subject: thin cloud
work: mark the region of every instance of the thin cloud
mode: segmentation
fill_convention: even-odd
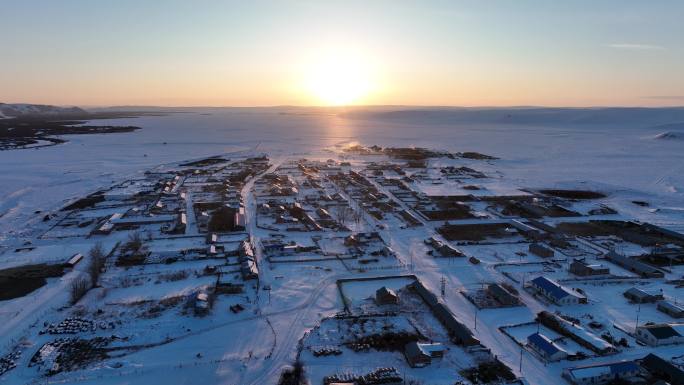
[[[644,44],[628,43],[614,43],[607,46],[614,49],[629,50],[642,50],[640,51],[649,50],[664,50],[665,47],[657,45]]]
[[[684,100],[684,95],[656,95],[654,96],[645,96],[644,98],[650,99],[667,100]]]

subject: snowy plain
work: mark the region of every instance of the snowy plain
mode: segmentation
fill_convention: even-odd
[[[526,187],[553,187],[566,183],[610,190],[656,201],[665,210],[684,217],[684,126],[673,124],[663,129],[664,119],[684,119],[658,110],[651,111],[651,121],[640,115],[640,119],[623,118],[617,111],[607,122],[574,123],[537,120],[532,123],[494,123],[496,116],[508,114],[507,110],[494,110],[489,121],[479,118],[470,123],[466,118],[451,119],[415,113],[408,118],[400,119],[380,113],[356,113],[315,109],[282,108],[244,108],[190,109],[185,112],[158,116],[94,121],[90,124],[138,125],[144,129],[129,133],[67,136],[67,144],[32,150],[0,151],[0,241],[16,234],[37,210],[52,210],[69,200],[160,164],[238,151],[261,150],[274,154],[298,154],[340,143],[358,142],[367,145],[422,146],[453,151],[476,151],[499,157],[497,169]],[[658,216],[646,210],[629,207],[636,217],[658,222]],[[582,116],[587,111],[579,110],[576,115]]]

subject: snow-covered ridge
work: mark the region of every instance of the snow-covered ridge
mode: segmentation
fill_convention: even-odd
[[[666,131],[653,136],[653,139],[664,140],[680,140],[684,139],[684,135],[682,133],[678,133],[669,131]]]
[[[88,112],[78,107],[62,107],[50,105],[28,104],[20,103],[12,104],[0,103],[0,119],[4,119],[32,115],[62,115],[85,114]]]

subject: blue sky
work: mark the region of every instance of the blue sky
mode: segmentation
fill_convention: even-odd
[[[184,105],[236,105],[323,104],[343,94],[354,104],[477,105],[684,105],[684,43],[680,40],[684,33],[684,1],[319,1],[168,1],[2,0],[3,19],[0,29],[4,42],[0,51],[0,101],[90,105],[129,104]]]

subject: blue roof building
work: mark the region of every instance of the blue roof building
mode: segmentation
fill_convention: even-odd
[[[617,379],[627,379],[638,375],[641,371],[640,367],[633,361],[619,361],[610,363],[589,365],[577,367],[567,368],[563,370],[563,377],[572,383],[578,385],[592,384],[597,385],[606,384]]]
[[[527,337],[527,343],[530,348],[536,352],[543,358],[549,361],[558,361],[567,357],[568,353],[556,344],[550,339],[542,334],[538,333],[535,333]]]
[[[581,303],[586,303],[586,298],[563,286],[552,280],[542,276],[541,276],[531,280],[531,286],[538,292],[551,301],[559,305],[569,305]]]

